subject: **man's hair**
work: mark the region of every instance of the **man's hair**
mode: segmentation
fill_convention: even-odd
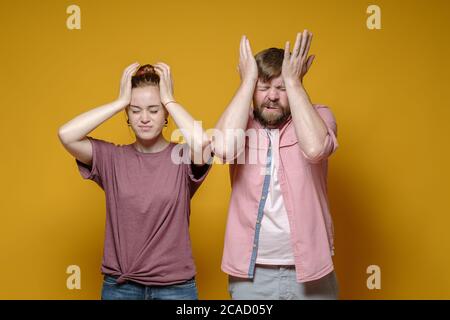
[[[264,82],[268,82],[272,79],[277,77],[281,75],[283,59],[284,57],[284,49],[274,48],[268,48],[256,54],[255,59],[257,64],[258,70],[258,77]]]

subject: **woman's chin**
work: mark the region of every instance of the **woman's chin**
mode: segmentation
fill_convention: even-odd
[[[158,137],[159,135],[159,133],[157,132],[139,132],[139,133],[135,135],[141,140],[144,141],[151,141]]]

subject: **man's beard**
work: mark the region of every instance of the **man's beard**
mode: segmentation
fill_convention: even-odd
[[[282,108],[278,102],[269,102],[271,101],[262,103],[259,107],[254,107],[253,110],[254,119],[258,121],[265,127],[277,127],[286,121],[290,117],[291,113],[289,108]],[[263,109],[269,106],[277,107],[282,113],[277,113],[271,112],[269,115],[267,112],[263,114]]]

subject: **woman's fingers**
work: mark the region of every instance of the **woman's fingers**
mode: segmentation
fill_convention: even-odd
[[[124,74],[128,74],[130,72],[134,70],[137,70],[138,66],[139,68],[139,63],[136,62],[130,65],[124,70]]]
[[[130,77],[131,79],[132,71],[137,68],[135,65],[136,64],[133,64],[129,66],[124,70],[122,77],[122,81],[129,82]]]
[[[135,68],[135,67],[140,65],[138,64],[140,63],[136,62],[131,64],[125,68],[125,71]]]
[[[154,66],[156,72],[158,72],[159,70],[160,74],[158,75],[162,76],[161,75],[165,77],[169,77],[170,73],[169,66],[162,63],[156,63]]]
[[[131,77],[137,70],[139,66],[139,63],[133,63],[125,69],[123,73],[122,80],[128,82]]]
[[[169,65],[166,64],[161,62],[159,62],[154,65],[155,70],[162,80],[164,80],[168,86],[170,91],[173,92],[173,79],[170,72],[170,68]]]
[[[165,69],[170,70],[170,66],[167,64],[163,62],[158,62],[156,65],[160,66]]]
[[[170,74],[170,66],[162,62],[159,62],[154,65],[155,68],[159,68],[161,70],[165,73]]]

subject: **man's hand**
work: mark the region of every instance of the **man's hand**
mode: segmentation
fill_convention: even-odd
[[[301,84],[303,82],[303,78],[310,68],[314,59],[315,55],[308,56],[309,51],[312,39],[312,33],[305,29],[303,33],[298,33],[292,54],[291,56],[290,52],[290,48],[289,41],[287,41],[285,47],[284,58],[282,68],[282,74],[285,85],[287,82],[294,83],[300,81]]]
[[[248,38],[244,34],[241,39],[240,46],[240,54],[238,70],[240,75],[241,81],[244,82],[248,81],[252,82],[256,82],[258,78],[258,70],[256,62],[252,52]]]
[[[161,103],[165,106],[169,101],[173,101],[174,100],[173,95],[173,82],[172,77],[170,72],[170,68],[167,64],[160,62],[159,62],[154,65],[155,71],[159,76],[160,78],[159,85],[160,91],[160,95]]]

